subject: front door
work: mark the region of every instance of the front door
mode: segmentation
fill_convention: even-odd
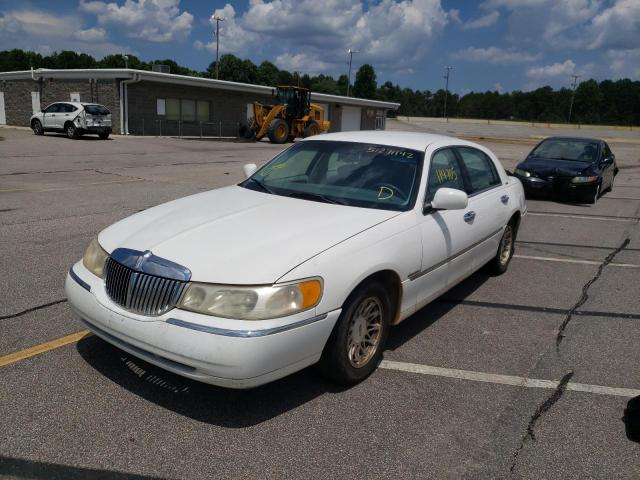
[[[463,221],[464,210],[443,210],[441,211],[428,211],[421,219],[422,253],[422,263],[420,272],[414,275],[417,286],[417,309],[422,307],[447,290],[450,274],[450,259],[466,248],[469,242],[469,232],[472,228]],[[425,202],[430,203],[438,189],[444,187],[465,190],[462,171],[458,160],[452,148],[444,148],[433,153],[429,166]]]
[[[44,110],[43,117],[43,126],[48,129],[63,128],[58,126],[59,121],[62,114],[61,109],[61,104],[56,103],[49,106]]]

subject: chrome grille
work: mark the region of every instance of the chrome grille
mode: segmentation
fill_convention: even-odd
[[[179,300],[188,282],[152,275],[137,271],[109,258],[106,263],[105,268],[106,274],[105,279],[106,291],[111,300],[123,308],[135,313],[148,316],[159,316],[173,308]]]

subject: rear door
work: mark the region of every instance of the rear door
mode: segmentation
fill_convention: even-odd
[[[453,283],[467,275],[469,266],[474,270],[482,266],[496,254],[503,229],[508,220],[509,210],[509,204],[516,200],[509,197],[506,185],[503,184],[493,160],[484,152],[476,148],[458,145],[455,149],[462,166],[469,203],[463,218],[464,222],[473,228],[473,240],[468,247],[468,252],[456,259],[451,269]]]
[[[77,115],[77,108],[73,105],[64,103],[66,104],[60,104],[62,105],[61,109],[61,113],[59,117],[59,128],[64,128],[65,123],[70,120],[74,120]]]

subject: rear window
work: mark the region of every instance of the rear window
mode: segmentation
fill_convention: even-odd
[[[107,115],[111,113],[107,108],[101,105],[85,105],[84,108],[87,113],[93,115]]]

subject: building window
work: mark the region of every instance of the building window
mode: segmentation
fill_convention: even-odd
[[[196,121],[196,100],[190,100],[184,99],[181,101],[182,113],[182,121]]]
[[[206,122],[210,120],[210,101],[197,101],[197,117],[198,121]]]
[[[168,98],[170,99],[166,99],[166,116],[167,120],[180,120],[180,102],[178,99],[174,99]]]
[[[158,98],[157,101],[157,115],[161,116],[166,115],[166,104],[165,99],[162,99]]]

